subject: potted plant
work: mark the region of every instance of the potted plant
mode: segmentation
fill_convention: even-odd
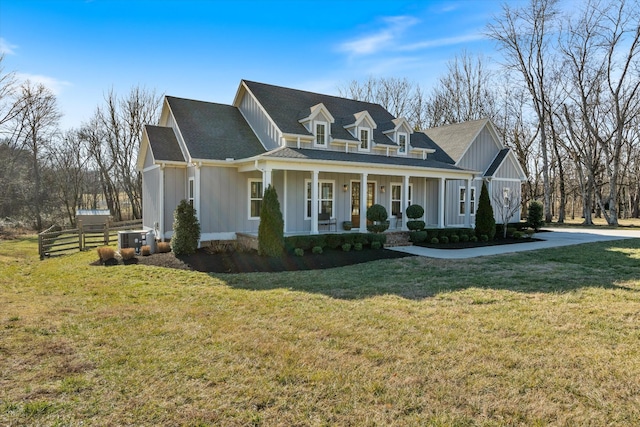
[[[348,231],[352,229],[352,222],[350,221],[343,221],[342,226],[344,230]]]

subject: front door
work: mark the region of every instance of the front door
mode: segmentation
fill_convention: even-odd
[[[358,228],[360,225],[360,205],[361,185],[360,181],[351,181],[351,221],[354,228]],[[377,202],[375,202],[375,190],[376,186],[375,182],[367,182],[367,209]]]

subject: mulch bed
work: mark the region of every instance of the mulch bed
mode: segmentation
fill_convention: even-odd
[[[301,257],[289,253],[280,258],[272,258],[259,256],[256,251],[246,252],[234,252],[210,253],[203,249],[198,250],[194,255],[176,257],[173,253],[158,253],[148,256],[140,256],[136,258],[138,264],[193,270],[202,272],[225,273],[274,272],[326,269],[363,263],[383,259],[403,258],[412,255],[385,249],[364,249],[360,251],[352,250],[348,252],[327,249],[321,254],[314,254],[308,251]]]

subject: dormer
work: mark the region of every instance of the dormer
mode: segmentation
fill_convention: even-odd
[[[330,141],[331,135],[331,124],[335,122],[334,118],[323,103],[319,103],[302,113],[302,117],[298,120],[313,136],[313,143],[314,147],[327,147]]]
[[[344,128],[348,130],[354,138],[356,138],[361,142],[358,146],[358,151],[370,152],[373,141],[373,130],[377,128],[377,125],[367,110],[353,114],[353,122],[344,125]]]
[[[393,126],[382,132],[397,145],[397,155],[406,155],[411,148],[410,143],[410,136],[413,132],[413,130],[405,118],[392,119]]]

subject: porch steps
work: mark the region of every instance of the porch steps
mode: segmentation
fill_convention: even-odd
[[[385,233],[387,237],[384,247],[406,246],[410,246],[413,244],[409,240],[409,232],[405,231],[393,231],[391,232],[387,232]]]

